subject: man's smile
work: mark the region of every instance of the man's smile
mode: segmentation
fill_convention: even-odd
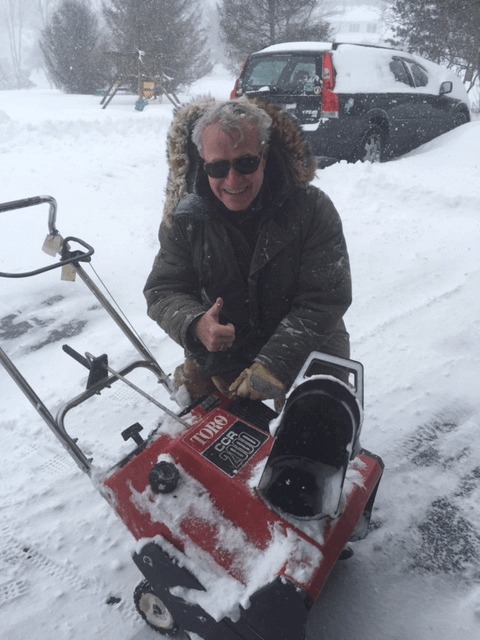
[[[223,188],[223,190],[227,193],[231,195],[235,195],[240,194],[246,191],[249,187],[249,185],[246,185],[246,186],[240,189],[236,189]]]

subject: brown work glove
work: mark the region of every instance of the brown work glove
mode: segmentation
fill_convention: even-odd
[[[218,376],[211,376],[211,379],[216,388],[225,396],[230,399],[235,395],[230,392],[228,383],[222,377]]]
[[[257,400],[274,399],[276,411],[279,411],[284,402],[285,396],[285,385],[276,378],[260,363],[254,362],[251,367],[245,369],[229,387],[229,391],[234,395],[241,397],[247,397],[253,400]]]
[[[177,367],[174,372],[174,382],[177,389],[184,386],[188,393],[192,402],[204,395],[212,393],[216,388],[208,376],[203,376],[194,360],[188,357],[183,364]]]

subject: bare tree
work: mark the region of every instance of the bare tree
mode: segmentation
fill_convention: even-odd
[[[58,4],[58,0],[30,0],[31,5],[33,6],[40,20],[41,28],[44,29],[52,12],[54,7]]]
[[[28,85],[28,80],[26,72],[22,69],[23,41],[22,43],[27,11],[27,7],[29,0],[0,0],[0,14],[7,33],[10,58],[14,77],[14,81],[17,88],[22,88]]]

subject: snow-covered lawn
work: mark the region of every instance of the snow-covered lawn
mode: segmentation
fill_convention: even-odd
[[[398,160],[385,164],[337,164],[318,172],[317,184],[331,196],[343,219],[354,277],[354,302],[346,317],[352,340],[352,357],[365,365],[366,395],[362,445],[383,457],[386,467],[373,518],[374,529],[366,540],[357,544],[352,560],[337,565],[311,615],[307,640],[449,640],[480,637],[480,401],[478,389],[480,368],[480,124],[478,120],[445,135]],[[117,96],[105,111],[93,96],[68,96],[52,90],[0,92],[0,203],[43,194],[58,200],[57,226],[62,234],[79,237],[94,246],[93,266],[168,374],[182,360],[182,352],[146,316],[142,289],[155,255],[166,175],[165,140],[173,109],[168,101],[136,112],[134,96]],[[0,373],[0,635],[3,640],[111,640],[146,640],[160,637],[141,622],[132,605],[131,592],[141,577],[130,558],[133,538],[77,467],[3,369]],[[85,370],[60,350],[64,341],[82,353],[108,353],[114,367],[132,354],[123,337],[115,332],[83,284],[60,281],[57,270],[32,279],[0,279],[0,343],[53,413],[64,402],[84,389]],[[0,271],[26,271],[51,261],[40,249],[47,231],[47,205],[0,215]],[[190,95],[208,93],[227,100],[234,80],[219,67],[214,74],[191,90]],[[114,449],[123,446],[118,431],[106,429],[90,438]],[[97,415],[85,411],[78,418],[78,427],[88,433]]]

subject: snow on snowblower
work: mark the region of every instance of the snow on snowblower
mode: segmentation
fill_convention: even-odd
[[[360,363],[314,352],[309,356],[289,392],[282,412],[278,415],[266,403],[239,398],[232,401],[217,392],[176,413],[129,380],[130,372],[147,368],[173,399],[174,389],[169,377],[82,267],[91,260],[94,248],[76,237],[62,238],[55,226],[57,205],[53,197],[44,196],[0,204],[0,212],[49,203],[48,233],[43,249],[52,256],[60,254],[60,261],[27,273],[0,273],[2,277],[30,277],[58,267],[78,275],[138,352],[140,358],[117,370],[110,367],[108,354],[82,355],[66,344],[63,350],[89,370],[86,389],[63,405],[55,418],[2,349],[1,363],[78,465],[86,473],[135,538],[133,559],[144,578],[133,592],[136,608],[148,625],[164,636],[197,636],[206,640],[303,640],[309,611],[348,543],[365,537],[383,468],[381,459],[360,447],[363,401],[363,368]],[[131,441],[131,450],[107,470],[97,468],[64,426],[67,413],[116,385],[126,384],[152,404],[157,415],[156,426],[145,438],[140,434],[144,427],[138,420],[122,429],[122,439]],[[316,366],[327,363],[349,376],[349,385],[332,376],[314,374]]]

